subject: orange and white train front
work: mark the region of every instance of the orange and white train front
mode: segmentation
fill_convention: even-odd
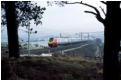
[[[57,47],[57,39],[55,38],[49,38],[48,42],[48,46],[51,47]]]

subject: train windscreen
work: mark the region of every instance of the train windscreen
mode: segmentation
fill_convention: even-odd
[[[49,42],[52,42],[53,40],[53,38],[51,38],[50,37]]]

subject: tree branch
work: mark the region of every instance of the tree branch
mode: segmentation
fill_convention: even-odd
[[[74,2],[68,3],[70,2],[65,2],[65,4],[80,4],[93,8],[99,15],[99,12],[97,8],[93,6],[86,3],[83,3],[82,1],[80,2]]]
[[[104,15],[106,16],[106,14],[103,8],[100,6],[101,9]]]
[[[100,3],[107,4],[107,3],[103,1],[99,1],[102,2]]]
[[[90,13],[94,15],[98,15],[94,12],[90,11],[83,11],[86,13]]]
[[[69,3],[68,1],[63,1],[63,3],[68,4],[81,4],[82,2],[83,1],[79,2],[73,2]]]
[[[105,20],[97,14],[96,16],[97,20],[103,24],[104,24],[104,22]]]
[[[81,4],[92,8],[97,12],[95,13],[91,11],[85,11],[86,13],[90,13],[94,15],[96,15],[97,20],[102,23],[104,24],[104,20],[101,16],[99,10],[95,7],[89,4],[85,3],[81,2],[83,1],[79,2],[70,2],[70,3],[66,1],[65,4]],[[104,13],[104,12],[103,11],[103,13]]]
[[[85,13],[90,13],[96,16],[97,20],[102,23],[104,23],[104,19],[94,12],[90,11],[85,11]]]

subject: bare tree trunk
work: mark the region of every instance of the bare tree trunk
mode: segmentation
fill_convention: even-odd
[[[120,79],[120,72],[119,61],[118,56],[120,45],[120,38],[121,32],[120,34],[121,20],[120,6],[120,2],[114,2],[116,1],[112,2],[110,1],[108,2],[107,3],[107,13],[106,18],[104,23],[105,29],[104,34],[105,32],[105,38],[104,43],[105,41],[104,48],[104,64],[103,71],[104,79],[106,79],[111,80],[111,79],[115,80]]]
[[[9,53],[9,57],[14,57],[18,58],[19,56],[19,49],[18,34],[18,26],[16,20],[15,6],[15,2],[13,1],[6,1],[5,4],[5,9],[6,15],[7,25],[8,39],[8,45]]]

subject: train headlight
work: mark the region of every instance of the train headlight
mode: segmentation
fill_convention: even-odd
[[[51,41],[53,42],[48,41],[48,44],[53,44],[55,42]]]

